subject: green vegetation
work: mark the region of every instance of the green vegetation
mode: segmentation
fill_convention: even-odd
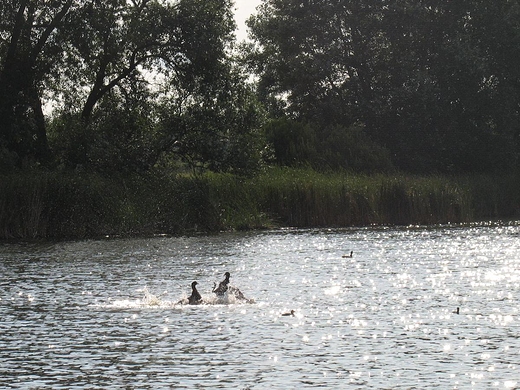
[[[520,27],[515,21],[520,15],[520,8],[516,2],[485,0],[481,1],[401,0],[392,1],[364,0],[349,0],[330,2],[305,2],[293,0],[265,0],[249,22],[254,42],[245,50],[248,63],[259,79],[258,92],[271,111],[313,126],[321,143],[330,137],[330,129],[340,127],[346,130],[357,124],[363,124],[363,137],[356,140],[386,150],[397,170],[419,174],[446,173],[494,173],[517,168],[519,154],[519,115],[520,89],[518,85],[520,74],[514,63],[514,55],[520,55]],[[351,149],[342,148],[343,157],[355,149],[350,141]],[[355,163],[347,169],[358,169]]]
[[[342,227],[368,225],[461,223],[492,218],[511,218],[517,216],[520,202],[520,190],[518,182],[509,177],[496,178],[479,176],[454,178],[437,176],[427,177],[375,175],[365,176],[342,173],[321,174],[309,169],[285,169],[275,168],[267,171],[253,178],[239,178],[235,175],[209,173],[201,176],[179,175],[169,177],[162,175],[130,176],[115,178],[89,174],[28,173],[2,176],[0,183],[0,238],[72,238],[166,234],[268,228],[278,226],[305,227]]]
[[[74,1],[0,0],[0,237],[83,237],[245,229],[269,226],[330,227],[378,224],[430,224],[517,217],[520,207],[518,178],[520,174],[520,7],[513,1],[376,0],[312,1],[290,0],[264,0],[250,20],[250,43],[236,43],[233,0],[96,0]]]
[[[249,19],[251,43],[237,43],[234,36],[233,0],[104,0],[70,1],[0,0],[0,171],[30,168],[81,170],[109,174],[147,172],[159,165],[244,174],[254,174],[262,165],[309,166],[321,171],[346,170],[362,173],[404,172],[421,175],[444,174],[492,174],[517,171],[520,159],[520,72],[517,64],[520,53],[520,7],[513,1],[373,0],[348,0],[329,3],[289,0],[263,0],[256,14]]]

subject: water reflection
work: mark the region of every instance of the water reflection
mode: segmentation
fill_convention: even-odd
[[[54,243],[4,244],[0,249],[0,387],[21,388],[234,388],[245,389],[318,387],[335,388],[517,388],[520,368],[517,301],[520,283],[520,228],[517,223],[463,227],[358,229],[261,232],[200,237],[106,240]],[[256,303],[216,300],[210,290],[226,271],[231,272],[231,283]],[[194,306],[177,304],[187,296],[193,279],[207,304]],[[296,316],[281,316],[293,309]],[[342,257],[354,250],[353,258]]]

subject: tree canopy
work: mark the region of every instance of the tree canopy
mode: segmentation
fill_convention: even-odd
[[[132,0],[82,1],[0,0],[0,117],[0,149],[3,160],[16,165],[33,162],[44,163],[50,158],[51,150],[55,161],[73,166],[90,166],[96,169],[115,169],[119,166],[145,169],[157,162],[161,155],[181,146],[181,129],[168,127],[174,116],[179,124],[193,121],[194,109],[209,111],[208,104],[231,107],[236,121],[241,114],[248,115],[243,107],[233,107],[237,94],[245,102],[244,76],[235,71],[231,54],[235,27],[231,0]],[[211,129],[205,127],[206,135],[224,144],[234,130],[228,123],[213,123]],[[256,133],[258,125],[254,115],[239,129],[243,133]],[[44,102],[53,102],[52,115],[45,116]]]
[[[0,169],[41,165],[74,169],[144,171],[163,164],[232,172],[252,172],[263,162],[285,165],[309,165],[317,168],[377,172],[396,169],[419,173],[503,172],[518,168],[520,125],[520,71],[516,63],[520,49],[520,4],[515,0],[340,0],[264,0],[249,21],[250,41],[239,47],[234,39],[233,0],[0,0]]]
[[[396,166],[407,171],[436,172],[498,171],[514,167],[518,156],[518,67],[513,65],[519,46],[518,1],[491,1],[399,0],[395,1],[367,0],[360,1],[264,0],[257,16],[249,20],[253,43],[249,49],[248,62],[259,77],[260,96],[280,113],[296,120],[313,123],[322,128],[332,125],[348,126],[361,121],[369,138],[388,149]]]

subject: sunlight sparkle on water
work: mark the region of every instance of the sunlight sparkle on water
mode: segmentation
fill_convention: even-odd
[[[0,364],[7,374],[0,376],[0,387],[36,388],[40,387],[77,389],[125,387],[225,389],[230,388],[289,388],[296,382],[311,388],[351,388],[368,389],[408,388],[513,389],[519,387],[520,347],[517,325],[520,278],[520,223],[505,227],[488,226],[388,227],[336,230],[283,230],[271,232],[236,232],[207,236],[97,240],[0,248],[2,274],[0,316]],[[244,305],[213,299],[212,286],[227,271],[231,272],[231,283],[257,303]],[[191,281],[197,280],[207,304],[191,306],[177,304],[188,296]],[[340,255],[353,248],[354,258],[344,259]],[[32,259],[20,273],[20,259]],[[295,317],[280,315],[295,310]]]
[[[341,286],[337,285],[335,286],[333,286],[324,290],[324,294],[327,295],[337,295],[341,290]]]

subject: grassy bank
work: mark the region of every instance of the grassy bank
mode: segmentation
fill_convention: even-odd
[[[146,235],[158,233],[179,234],[197,231],[212,232],[231,229],[251,229],[276,226],[312,227],[341,227],[377,224],[435,224],[451,222],[456,223],[496,218],[517,218],[520,210],[520,186],[514,177],[499,177],[477,176],[455,178],[438,176],[427,177],[397,176],[357,176],[344,173],[320,174],[310,170],[272,169],[252,179],[241,179],[227,174],[210,174],[200,177],[153,175],[113,178],[87,174],[37,173],[14,174],[0,177],[0,238],[79,238],[109,235]]]
[[[255,182],[260,194],[257,198],[261,205],[261,209],[284,225],[303,227],[332,227],[376,225],[395,225],[457,223],[499,218],[517,218],[520,210],[520,184],[510,176],[498,177],[478,176],[452,177],[438,176],[422,177],[402,175],[390,176],[381,175],[369,176],[359,176],[343,173],[322,175],[308,170],[275,170],[268,174],[257,178]]]

